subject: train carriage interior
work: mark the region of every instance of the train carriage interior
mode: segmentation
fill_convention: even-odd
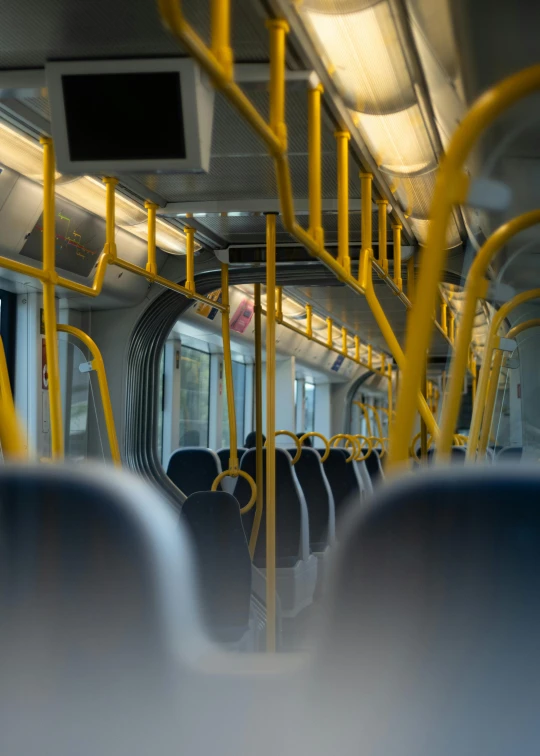
[[[334,751],[375,756],[536,753],[540,737],[536,704],[540,681],[536,624],[540,613],[540,382],[537,357],[540,342],[540,148],[540,4],[517,0],[98,0],[3,0],[0,9],[0,726],[5,756],[93,754],[325,754]]]

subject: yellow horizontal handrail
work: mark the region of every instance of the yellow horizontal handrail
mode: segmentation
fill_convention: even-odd
[[[92,355],[91,367],[96,371],[109,443],[111,457],[115,465],[121,466],[121,458],[116,431],[105,367],[101,352],[92,338],[81,330],[73,326],[58,324],[57,331],[63,332],[73,336],[82,342]]]
[[[463,170],[464,163],[482,132],[503,112],[515,102],[540,88],[540,65],[535,65],[504,80],[484,94],[475,102],[454,133],[439,169],[432,201],[431,220],[416,287],[416,299],[408,320],[406,338],[405,357],[401,366],[403,373],[398,400],[396,417],[392,427],[390,450],[390,462],[395,465],[406,461],[409,447],[409,441],[414,424],[416,400],[419,392],[432,330],[432,318],[436,302],[438,287],[447,253],[446,246],[446,230],[454,205],[461,205],[466,201],[469,189],[469,177]]]
[[[325,452],[321,458],[321,462],[325,462],[328,457],[330,453],[330,445],[328,439],[321,433],[314,431],[304,433],[299,440],[300,447],[301,445],[302,447],[304,440],[313,436],[322,440],[325,446]]]

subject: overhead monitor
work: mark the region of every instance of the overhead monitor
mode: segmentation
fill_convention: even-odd
[[[59,61],[46,64],[46,75],[51,111],[52,128],[58,171],[67,174],[118,175],[135,172],[205,172],[209,170],[214,98],[212,87],[193,59],[176,59],[88,61]]]

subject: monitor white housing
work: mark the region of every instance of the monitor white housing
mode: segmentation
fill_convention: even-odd
[[[189,58],[175,59],[98,60],[49,62],[46,66],[46,77],[51,111],[52,129],[58,170],[64,174],[119,175],[136,172],[152,172],[182,173],[205,172],[209,171],[214,101],[213,88],[196,63]]]

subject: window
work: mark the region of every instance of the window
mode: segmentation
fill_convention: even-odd
[[[189,347],[181,346],[180,381],[180,447],[197,446],[208,446],[209,420],[210,355]]]
[[[237,442],[238,446],[242,446],[245,438],[245,410],[246,368],[245,364],[233,361],[232,364],[237,431]],[[226,388],[226,381],[224,378],[223,385],[222,418],[222,429],[221,444],[222,448],[228,448],[230,442],[229,423],[229,419]]]
[[[310,432],[315,431],[315,385],[310,383],[306,382],[304,386],[305,418],[305,432]]]

